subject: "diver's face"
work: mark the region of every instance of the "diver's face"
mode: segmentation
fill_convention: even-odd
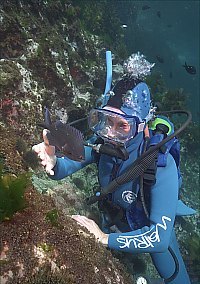
[[[118,133],[119,133],[123,136],[128,134],[130,130],[130,126],[126,120],[122,118],[116,118],[108,117],[106,125],[108,130],[107,135],[111,138],[115,136],[117,132]]]
[[[108,116],[106,122],[106,127],[105,129],[107,133],[107,137],[112,139],[113,137],[120,136],[119,138],[127,135],[130,131],[130,126],[126,119],[122,117],[116,117]],[[121,110],[111,107],[108,106],[104,107],[105,110],[114,111],[115,113],[124,114]]]
[[[136,124],[136,120],[134,116],[130,116],[125,114],[124,112],[119,109],[113,107],[107,106],[106,106],[102,109],[94,109],[90,111],[88,122],[89,122],[89,126],[93,132],[97,134],[99,136],[104,139],[104,141],[114,144],[120,144],[124,145],[124,143],[134,137],[136,130],[137,125]]]

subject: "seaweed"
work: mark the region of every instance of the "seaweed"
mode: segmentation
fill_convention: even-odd
[[[25,173],[21,174],[18,176],[16,176],[12,174],[4,174],[2,173],[3,167],[0,163],[0,221],[10,220],[15,213],[22,210],[26,207],[25,195],[25,191],[30,181],[30,175],[29,173]]]
[[[19,138],[16,140],[15,147],[15,149],[21,154],[25,153],[27,150],[27,145],[25,141],[23,140],[25,139]]]
[[[46,216],[46,220],[48,220],[51,224],[52,226],[57,227],[59,226],[59,221],[58,219],[59,217],[57,209],[53,209],[47,213]]]
[[[34,170],[37,169],[37,168],[39,165],[38,157],[37,157],[36,153],[31,150],[30,150],[26,152],[25,152],[22,157],[24,162],[25,166],[30,167]]]

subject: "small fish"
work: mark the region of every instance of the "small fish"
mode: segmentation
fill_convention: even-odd
[[[193,66],[187,65],[185,61],[185,65],[182,65],[189,74],[194,75],[196,74],[196,68]]]
[[[169,76],[172,80],[173,76],[173,75],[171,71],[169,72]]]
[[[164,58],[158,55],[156,55],[156,59],[161,63],[164,63]]]
[[[159,18],[161,18],[161,12],[160,11],[156,11],[158,12],[156,13]]]
[[[120,26],[122,27],[120,28],[126,29],[128,26],[126,24],[124,24]]]
[[[61,154],[65,154],[64,155],[72,160],[81,162],[85,160],[84,142],[83,138],[83,134],[77,129],[73,127],[68,124],[65,124],[58,120],[54,123],[52,123],[49,110],[46,107],[45,114],[45,123],[39,125],[49,130],[48,134],[47,132],[47,137],[50,145],[55,146]],[[58,156],[60,156],[59,153]]]
[[[147,5],[143,5],[145,6],[142,6],[142,10],[146,10],[151,8],[151,7]]]

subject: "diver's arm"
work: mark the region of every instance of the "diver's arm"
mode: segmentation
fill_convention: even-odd
[[[146,226],[140,229],[126,233],[110,233],[108,240],[108,247],[112,249],[119,250],[126,252],[135,252],[139,253],[154,252],[161,252],[166,251],[169,245],[175,218],[178,199],[178,180],[177,169],[173,158],[169,153],[167,161],[167,166],[163,168],[159,167],[157,170],[156,180],[156,184],[152,187],[151,191],[151,195],[150,227]]]
[[[84,162],[80,162],[74,161],[66,157],[58,158],[56,159],[56,163],[53,169],[54,175],[49,175],[50,178],[54,180],[59,180],[64,178],[68,176],[81,169],[89,164],[94,162],[94,158],[92,154],[92,148],[85,146],[85,160]]]
[[[43,132],[43,142],[33,146],[32,149],[38,156],[41,161],[41,163],[47,173],[51,179],[58,180],[63,178],[73,173],[91,163],[95,161],[94,156],[92,153],[92,148],[85,146],[85,158],[84,162],[79,162],[71,160],[67,157],[61,158],[56,157],[55,152],[55,146],[53,146],[49,145],[49,142],[47,138],[47,131],[49,130],[44,129]],[[94,134],[87,142],[91,143],[90,144],[95,142],[96,138]]]

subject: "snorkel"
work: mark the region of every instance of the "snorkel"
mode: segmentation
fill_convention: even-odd
[[[123,145],[112,145],[108,143],[93,144],[87,143],[85,145],[90,147],[98,153],[105,154],[114,157],[124,160],[126,160],[130,157]],[[101,108],[107,104],[108,100],[110,97],[109,91],[111,90],[112,80],[112,55],[111,51],[106,51],[106,83],[104,92],[102,96],[97,101],[97,105]]]
[[[111,51],[106,51],[106,67],[107,71],[105,89],[103,94],[97,101],[97,107],[91,111],[88,120],[90,129],[99,137],[102,137],[101,142],[104,142],[102,148],[100,144],[97,145],[99,146],[88,144],[88,146],[92,147],[95,151],[126,160],[129,156],[127,149],[130,145],[129,141],[143,131],[147,122],[146,118],[149,117],[151,106],[150,92],[147,85],[142,80],[145,76],[149,74],[151,69],[155,65],[150,63],[139,53],[133,54],[125,61],[123,66],[124,70],[124,74],[120,80],[112,87],[112,56]],[[127,125],[127,130],[125,126],[125,125]],[[128,127],[130,131],[128,132]]]
[[[106,51],[106,83],[104,92],[100,98],[98,99],[97,100],[96,105],[101,108],[105,105],[106,105],[109,98],[109,92],[111,88],[112,82],[112,55],[111,51]]]
[[[106,79],[106,84],[104,93],[104,97],[103,104],[105,105],[107,101],[106,98],[106,94],[110,91],[112,82],[112,56],[111,51],[106,51],[106,72],[107,70]]]
[[[142,54],[138,53],[133,54],[123,63],[124,74],[120,80],[112,88],[112,56],[111,51],[106,51],[106,71],[107,69],[105,89],[103,94],[97,101],[97,107],[91,111],[88,120],[90,128],[97,136],[102,138],[100,143],[103,143],[98,145],[86,144],[99,153],[106,154],[124,160],[128,159],[129,155],[127,149],[130,145],[129,141],[140,133],[144,131],[147,122],[153,117],[154,113],[151,103],[150,92],[148,87],[142,79],[149,75],[154,64],[149,63]],[[130,128],[130,131],[126,138],[118,137],[123,133],[122,126],[118,132],[114,131],[110,124],[106,120],[114,122],[114,115],[118,121],[120,114],[122,120],[125,119]],[[91,115],[92,111],[99,114],[97,115]]]

